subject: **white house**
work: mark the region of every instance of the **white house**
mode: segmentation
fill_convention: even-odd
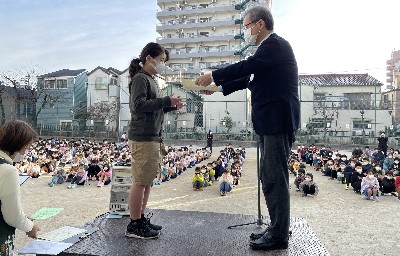
[[[92,110],[94,113],[93,107],[100,106],[100,104],[104,104],[104,106],[108,106],[109,112],[105,113],[96,113],[96,115],[91,117],[87,122],[87,126],[97,126],[102,127],[106,126],[108,130],[117,130],[119,126],[119,117],[117,109],[119,108],[120,96],[120,81],[119,77],[121,74],[121,72],[115,69],[110,67],[106,69],[100,66],[88,73],[87,90],[87,101],[88,111]],[[99,110],[105,110],[100,108]],[[117,112],[114,114],[115,110]]]
[[[357,136],[362,135],[374,137],[381,131],[390,126],[392,121],[391,110],[381,104],[381,89],[382,83],[368,74],[322,74],[318,75],[299,75],[299,95],[301,102],[301,129],[309,132],[313,134],[321,134],[337,136]]]

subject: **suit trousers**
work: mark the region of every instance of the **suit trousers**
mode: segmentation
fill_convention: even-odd
[[[292,140],[290,134],[276,134],[272,135],[267,135],[259,136],[259,143],[261,155],[260,160],[260,173],[262,185],[262,188],[269,213],[271,224],[270,222],[269,232],[273,237],[282,238],[287,238],[289,233],[290,217],[290,204],[289,183],[288,160],[292,144]]]

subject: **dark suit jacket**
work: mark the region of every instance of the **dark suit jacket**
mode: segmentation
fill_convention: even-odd
[[[227,95],[235,91],[247,88],[251,90],[252,119],[255,132],[259,135],[269,135],[286,133],[292,136],[300,125],[300,103],[298,95],[298,72],[297,63],[292,49],[289,43],[284,39],[273,33],[260,45],[253,56],[224,68],[213,71],[212,75],[215,83],[223,88],[223,94]],[[255,74],[253,80],[249,82],[251,74]]]

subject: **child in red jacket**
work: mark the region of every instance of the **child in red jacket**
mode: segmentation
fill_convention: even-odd
[[[396,179],[395,182],[395,189],[397,193],[399,201],[400,199],[400,173],[397,173]]]

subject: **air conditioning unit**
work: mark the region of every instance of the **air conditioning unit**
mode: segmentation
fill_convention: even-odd
[[[216,27],[215,26],[211,28],[213,29],[211,30],[216,31]]]

